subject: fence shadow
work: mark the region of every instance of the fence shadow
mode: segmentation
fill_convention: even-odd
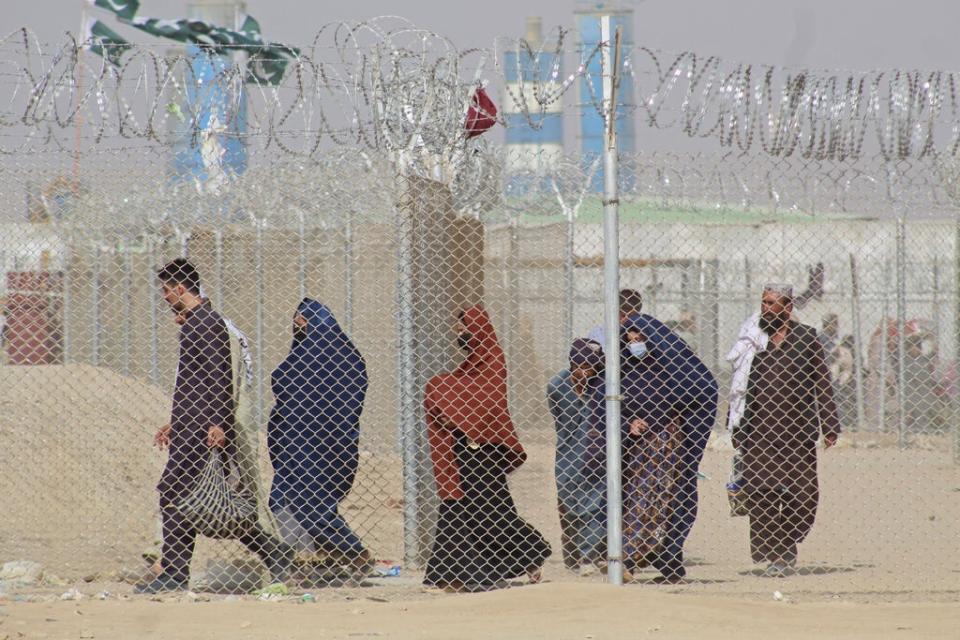
[[[858,568],[869,568],[874,565],[837,566],[825,565],[810,565],[806,566],[799,566],[789,572],[787,576],[814,576],[835,574],[842,573],[851,573],[857,571]],[[758,567],[750,570],[738,572],[738,575],[747,576],[765,577],[765,567]]]

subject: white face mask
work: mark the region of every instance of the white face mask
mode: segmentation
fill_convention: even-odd
[[[633,342],[628,345],[629,350],[632,356],[636,358],[641,358],[645,356],[648,352],[647,346],[645,342]]]

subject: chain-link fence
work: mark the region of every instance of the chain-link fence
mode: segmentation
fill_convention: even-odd
[[[123,581],[167,589],[253,590],[267,577],[297,587],[373,585],[390,593],[414,594],[420,585],[470,590],[526,580],[596,580],[605,567],[607,530],[602,333],[604,256],[599,162],[592,156],[492,143],[472,136],[497,118],[511,130],[540,130],[576,80],[594,82],[596,46],[565,54],[561,35],[554,57],[577,55],[576,74],[534,72],[528,87],[511,80],[503,51],[460,53],[436,35],[383,23],[332,27],[293,63],[278,86],[243,85],[243,72],[205,51],[167,57],[145,46],[126,51],[118,68],[71,43],[51,54],[18,31],[2,44],[5,93],[0,168],[4,318],[2,379],[0,561],[39,561],[49,581]],[[721,149],[620,155],[620,284],[636,294],[622,296],[623,507],[625,564],[635,582],[678,581],[732,595],[770,590],[759,575],[792,576],[797,591],[946,599],[956,594],[957,457],[958,234],[951,146],[863,144],[869,124],[884,122],[878,106],[904,103],[869,76],[873,107],[835,113],[851,93],[819,94],[826,77],[788,80],[780,142],[746,143],[779,103],[769,96],[777,74],[727,73],[711,58],[705,71],[687,53],[666,66],[660,54],[637,49],[628,68],[638,86],[640,133],[720,139]],[[485,70],[507,78],[501,109],[520,118],[494,117],[472,80]],[[930,131],[950,120],[947,74],[932,84],[941,88]],[[902,134],[916,143],[927,129],[917,125]],[[514,44],[518,57],[545,54]],[[677,77],[690,81],[680,100]]]

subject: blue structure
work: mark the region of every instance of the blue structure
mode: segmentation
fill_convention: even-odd
[[[178,130],[182,134],[173,146],[172,181],[198,181],[202,183],[220,177],[211,173],[223,173],[229,176],[242,174],[247,166],[247,155],[243,137],[246,132],[246,98],[242,83],[238,82],[227,84],[223,82],[223,75],[232,62],[223,56],[210,55],[194,45],[186,49],[192,72],[187,85],[185,103],[180,109],[186,119]],[[216,140],[207,140],[205,148],[206,131],[213,133]],[[196,116],[196,129],[193,125],[192,115]],[[211,157],[211,152],[218,153],[218,158]],[[239,90],[241,96],[234,95]]]
[[[630,58],[634,44],[633,35],[633,25],[634,11],[622,2],[585,2],[579,4],[575,12],[580,41],[580,55],[584,61],[601,41],[601,15],[611,15],[611,39],[617,28],[621,26],[621,51],[620,70],[624,69],[624,61]],[[579,83],[580,139],[581,157],[585,167],[589,167],[604,150],[604,120],[598,108],[602,100],[602,56],[598,53],[591,61]],[[633,77],[623,72],[618,93],[618,106],[616,122],[618,149],[620,155],[631,154],[635,151],[634,96]],[[636,178],[621,166],[619,177],[621,187],[631,188]],[[603,192],[603,175],[599,170],[593,177],[591,189],[596,192]]]
[[[561,63],[548,44],[544,51],[532,58],[524,51],[509,51],[504,54],[504,67],[508,93],[502,101],[504,117],[507,124],[506,138],[507,150],[507,195],[518,195],[550,188],[549,184],[544,184],[544,177],[553,172],[563,156],[563,135],[562,102],[558,100],[546,108],[546,112],[542,117],[533,89],[536,82],[548,93],[552,93],[562,80],[562,66],[557,67],[558,71],[554,76],[555,65]],[[541,18],[527,18],[526,40],[535,53],[542,45]],[[527,110],[534,118],[532,127],[521,105],[516,104],[518,97],[526,102]]]

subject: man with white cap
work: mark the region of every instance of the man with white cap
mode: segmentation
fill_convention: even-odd
[[[754,562],[768,562],[765,576],[782,577],[793,571],[797,556],[797,545],[805,539],[813,525],[818,504],[817,444],[822,434],[826,448],[836,444],[840,429],[829,372],[816,330],[791,319],[794,297],[791,285],[769,284],[764,287],[760,314],[751,319],[764,339],[750,341],[750,357],[736,360],[748,370],[737,372],[746,385],[739,408],[735,409],[736,389],[731,396],[731,423],[734,447],[743,455],[743,487],[746,493],[750,525],[751,556]],[[737,346],[750,331],[746,324]]]

